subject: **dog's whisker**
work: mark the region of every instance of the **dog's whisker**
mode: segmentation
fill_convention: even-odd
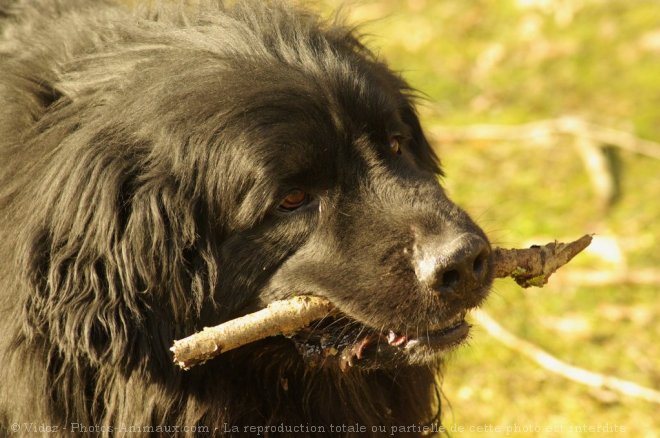
[[[350,322],[350,319],[346,316],[341,316],[337,318],[336,318],[331,322],[327,325],[324,327],[327,329],[333,328],[338,325],[340,325],[348,321]]]

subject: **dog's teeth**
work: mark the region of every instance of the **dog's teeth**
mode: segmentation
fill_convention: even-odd
[[[388,332],[387,339],[388,343],[391,344],[393,343],[397,336],[396,333],[391,330]]]
[[[408,340],[406,336],[404,335],[398,335],[394,332],[391,329],[388,333],[387,338],[388,343],[393,346],[399,346],[403,344]]]
[[[397,339],[393,345],[398,346],[405,344],[408,340],[407,336],[403,336],[403,335],[398,338]]]

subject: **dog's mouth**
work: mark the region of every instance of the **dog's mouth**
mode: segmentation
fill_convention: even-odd
[[[460,344],[467,338],[471,326],[465,321],[466,309],[448,318],[443,324],[432,327],[422,327],[402,332],[386,328],[378,330],[356,321],[345,315],[338,315],[332,318],[327,318],[300,331],[291,337],[308,366],[313,367],[338,367],[345,372],[354,367],[365,369],[388,368],[404,364],[427,364],[437,360],[442,354]]]

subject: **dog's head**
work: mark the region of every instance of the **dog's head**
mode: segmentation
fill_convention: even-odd
[[[327,318],[292,338],[311,365],[379,367],[407,363],[425,363],[466,338],[469,328],[464,319],[466,310],[478,305],[486,296],[492,280],[489,242],[482,230],[446,196],[438,180],[441,170],[437,157],[422,132],[408,85],[363,47],[350,33],[304,26],[291,31],[291,38],[268,47],[275,59],[260,59],[240,65],[230,73],[231,94],[225,97],[240,113],[224,113],[223,128],[219,133],[222,151],[215,165],[218,184],[229,197],[222,200],[226,238],[221,244],[220,284],[218,302],[237,302],[236,293],[247,309],[261,308],[274,300],[297,295],[316,295],[329,299],[342,312],[338,318]],[[269,33],[271,24],[260,23],[259,31]]]
[[[48,208],[34,221],[29,259],[37,293],[27,306],[32,322],[69,350],[85,351],[94,361],[122,360],[149,345],[165,353],[172,339],[264,306],[274,300],[302,294],[327,297],[342,313],[295,336],[293,340],[313,363],[379,367],[427,362],[466,337],[465,311],[483,301],[491,284],[490,246],[482,230],[448,198],[439,183],[440,165],[420,126],[408,86],[343,28],[323,25],[314,17],[282,8],[269,9],[254,3],[226,12],[218,12],[169,32],[156,25],[140,28],[127,26],[102,54],[64,63],[62,77],[53,89],[62,96],[44,116],[35,142],[57,144],[52,160],[60,167],[38,190]],[[149,341],[134,334],[148,331]]]
[[[262,222],[242,236],[247,240],[238,247],[258,245],[249,253],[269,274],[258,294],[261,304],[296,294],[316,295],[327,298],[339,308],[341,316],[322,321],[294,337],[302,353],[315,364],[335,364],[335,355],[341,367],[356,365],[376,367],[405,363],[423,363],[464,340],[469,330],[464,318],[467,309],[477,306],[487,294],[492,278],[490,266],[490,246],[485,235],[469,216],[447,197],[438,181],[440,171],[432,151],[424,137],[410,100],[397,77],[373,64],[365,64],[362,69],[353,68],[350,80],[333,80],[331,68],[327,76],[309,77],[310,87],[326,88],[322,95],[307,98],[294,87],[289,90],[293,98],[277,110],[287,133],[277,142],[283,146],[269,152],[258,168],[268,170],[260,175],[271,194],[259,204],[268,209]],[[303,107],[307,117],[290,119],[293,107]],[[281,260],[272,260],[272,254],[282,254]]]

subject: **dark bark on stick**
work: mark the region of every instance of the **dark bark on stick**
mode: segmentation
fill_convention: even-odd
[[[200,332],[183,339],[175,341],[171,349],[176,364],[184,369],[200,364],[222,353],[270,336],[291,334],[313,322],[336,312],[336,308],[326,299],[309,296],[299,296],[291,299],[273,302],[267,308],[226,322],[217,326],[205,328]],[[549,276],[588,246],[592,239],[590,235],[586,235],[575,241],[567,244],[558,242],[550,243],[544,246],[535,246],[525,249],[506,249],[496,248],[493,253],[494,277],[501,278],[510,276],[522,287],[542,287],[547,281]]]
[[[535,245],[526,249],[509,249],[495,248],[493,253],[494,267],[494,276],[498,278],[511,277],[521,286],[525,288],[532,286],[541,287],[547,283],[549,277],[559,268],[567,263],[576,255],[587,247],[592,241],[592,235],[584,235],[579,239],[569,243],[553,242],[543,246]]]

